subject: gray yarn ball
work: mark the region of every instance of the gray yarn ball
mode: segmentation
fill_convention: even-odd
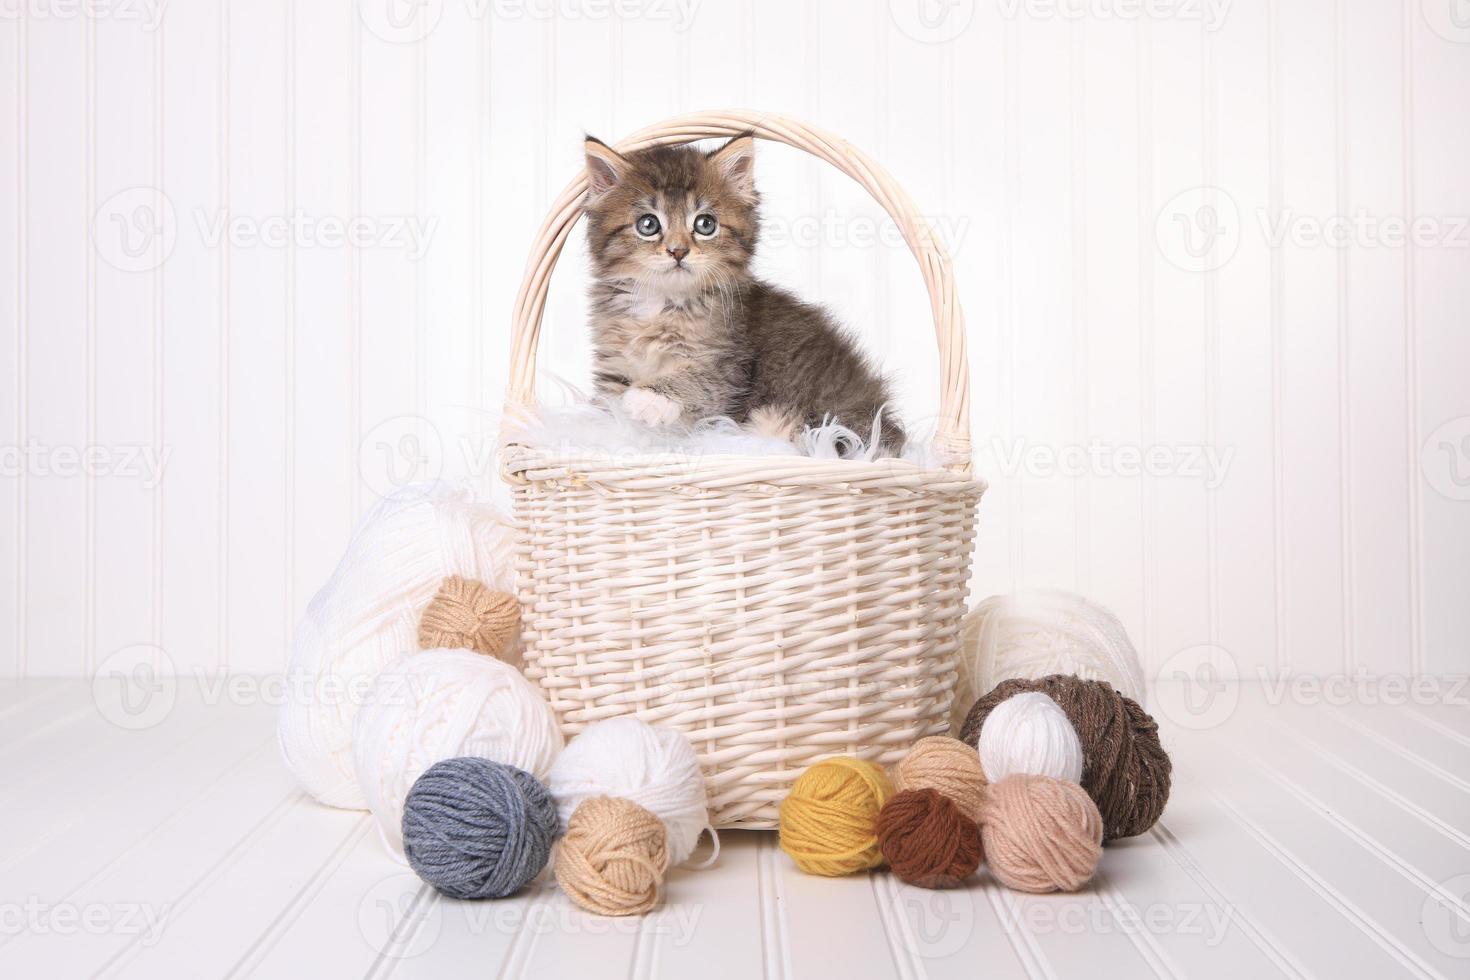
[[[515,767],[474,756],[438,761],[414,782],[405,802],[402,823],[405,858],[419,876],[444,894],[460,899],[501,898],[520,890],[546,866],[558,827],[556,805],[550,793],[533,775]]]

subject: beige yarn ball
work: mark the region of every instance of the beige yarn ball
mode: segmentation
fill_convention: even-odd
[[[591,913],[610,916],[642,914],[657,906],[670,859],[666,827],[656,815],[626,799],[601,796],[584,799],[569,818],[565,835],[557,846],[554,868],[555,879],[575,904]]]
[[[1076,890],[1091,880],[1102,853],[1103,821],[1096,805],[1078,784],[1037,775],[1019,774],[991,785],[982,813],[981,829],[984,853],[992,874],[1003,884],[1014,890],[1035,893]]]
[[[977,751],[962,741],[946,736],[930,736],[919,740],[904,758],[894,765],[891,775],[895,793],[910,790],[933,789],[956,804],[961,813],[973,820],[978,820],[985,797],[987,780]]]
[[[957,681],[951,714],[952,732],[958,734],[973,703],[1003,681],[1015,678],[1034,679],[1054,674],[1066,674],[1089,680],[1105,681],[1124,696],[1144,705],[1145,679],[1139,656],[1120,620],[1110,610],[1075,593],[1052,589],[1032,589],[987,598],[972,608],[962,621]]]
[[[477,580],[455,575],[444,578],[438,592],[425,608],[420,620],[418,635],[420,649],[453,648],[470,649],[502,660],[518,638],[520,626],[520,605],[515,596],[492,588]]]

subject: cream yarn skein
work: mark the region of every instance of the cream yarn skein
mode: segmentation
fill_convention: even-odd
[[[710,830],[718,854],[718,840],[710,824],[704,777],[697,757],[685,734],[672,729],[657,728],[629,715],[597,722],[574,737],[553,764],[546,784],[556,800],[563,832],[578,805],[590,797],[607,796],[628,800],[657,815],[667,828],[670,863],[676,865],[688,860],[704,830]]]
[[[287,696],[278,718],[278,741],[285,763],[306,790],[320,802],[337,807],[365,810],[367,803],[355,776],[351,745],[354,716],[380,670],[398,654],[416,649],[420,615],[447,575],[461,575],[503,590],[513,587],[512,534],[501,513],[466,486],[435,482],[408,486],[381,501],[359,524],[334,574],[312,600],[296,630],[287,681]]]
[[[986,777],[992,785],[1014,774],[1039,775],[1074,783],[1081,783],[1085,759],[1079,736],[1063,709],[1048,695],[1038,692],[1027,692],[1012,696],[999,704],[984,721],[978,740],[978,752]]]
[[[1003,681],[1014,678],[1034,679],[1052,674],[1069,674],[1085,679],[1106,681],[1122,694],[1144,705],[1145,685],[1141,661],[1122,623],[1111,611],[1075,593],[1052,589],[1032,589],[988,597],[972,608],[962,621],[957,681],[952,712],[952,732],[958,733],[973,703]]]
[[[451,758],[474,756],[509,765],[544,780],[564,742],[553,712],[536,687],[512,666],[473,650],[441,648],[407,654],[390,663],[377,677],[369,697],[355,716],[353,743],[356,775],[385,845],[395,857],[403,857],[402,825],[404,802],[416,779],[434,763]]]

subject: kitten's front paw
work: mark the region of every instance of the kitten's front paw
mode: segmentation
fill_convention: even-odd
[[[651,427],[662,427],[678,420],[683,411],[677,402],[646,388],[633,387],[626,390],[621,397],[622,408],[630,417]]]

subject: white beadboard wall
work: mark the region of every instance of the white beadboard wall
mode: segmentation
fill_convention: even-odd
[[[0,621],[0,676],[85,675],[117,650],[150,643],[178,670],[274,671],[283,666],[293,622],[333,566],[354,521],[387,486],[415,475],[489,473],[514,291],[542,211],[579,165],[582,132],[613,138],[680,110],[743,105],[799,116],[846,136],[887,164],[951,244],[967,311],[978,467],[993,483],[981,510],[974,594],[1051,584],[1089,594],[1121,614],[1154,670],[1204,654],[1229,673],[1463,673],[1470,664],[1470,125],[1470,16],[1458,0],[1163,0],[1143,8],[1122,2],[577,0],[188,0],[21,1],[0,11]],[[759,168],[772,232],[762,260],[769,274],[835,306],[895,372],[911,418],[933,414],[936,361],[919,274],[855,185],[784,148],[767,148]],[[574,383],[585,377],[581,242],[562,259],[542,364]],[[1377,222],[1417,218],[1427,230],[1414,245],[1368,230],[1341,247],[1269,233],[1285,217],[1296,230],[1359,213]],[[1138,477],[1099,462],[1049,473],[1046,452],[1159,453],[1163,471]],[[1207,480],[1191,460],[1208,448],[1229,457],[1219,480]],[[302,233],[274,236],[282,217],[301,216]],[[350,242],[321,221],[361,225]],[[404,228],[428,230],[416,251]]]

